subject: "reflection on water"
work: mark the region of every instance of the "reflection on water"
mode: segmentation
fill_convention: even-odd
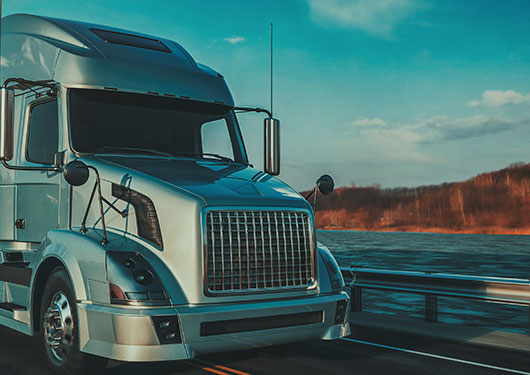
[[[444,234],[388,232],[336,231],[318,231],[317,236],[319,241],[328,246],[341,266],[347,266],[414,271],[434,271],[446,273],[521,278],[530,279],[530,236],[467,234]],[[529,329],[529,308],[525,306],[518,306],[445,298],[439,298],[439,321],[462,324],[527,333]],[[410,294],[365,290],[363,294],[363,311],[385,313],[423,318],[424,297]]]

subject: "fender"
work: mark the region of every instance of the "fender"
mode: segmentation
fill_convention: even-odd
[[[105,249],[95,239],[80,233],[68,230],[53,230],[48,233],[46,238],[37,252],[30,265],[35,271],[31,278],[28,300],[28,305],[31,312],[31,332],[34,332],[39,325],[38,319],[42,292],[49,272],[58,265],[62,265],[68,274],[75,294],[76,301],[84,301],[96,299],[105,302],[109,300],[106,281],[105,258]]]

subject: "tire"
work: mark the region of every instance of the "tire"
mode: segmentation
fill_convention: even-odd
[[[58,267],[52,271],[46,283],[42,297],[40,309],[40,327],[39,338],[42,348],[45,362],[51,373],[55,375],[67,375],[89,374],[94,375],[102,373],[106,367],[107,359],[80,352],[78,326],[79,328],[75,295],[68,275],[64,268]]]

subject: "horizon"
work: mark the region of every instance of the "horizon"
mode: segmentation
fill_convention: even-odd
[[[479,176],[484,174],[488,174],[497,172],[501,170],[528,165],[530,164],[530,163],[520,161],[518,162],[513,162],[508,165],[498,169],[494,170],[489,170],[480,172],[474,175],[468,177],[461,180],[443,181],[437,182],[430,184],[419,185],[409,186],[405,185],[395,186],[383,186],[376,182],[371,183],[367,184],[358,184],[354,182],[356,181],[351,181],[350,185],[335,185],[335,189],[342,188],[365,188],[376,187],[383,190],[388,189],[388,190],[395,189],[413,189],[421,187],[437,186],[441,186],[445,184],[455,184],[465,182],[473,179]],[[302,190],[300,191],[305,192],[313,189],[314,187],[307,190]]]
[[[227,2],[178,3],[96,0],[91,3],[61,0],[46,4],[35,0],[3,0],[1,14],[26,13],[73,19],[118,27],[174,40],[183,45],[197,61],[210,66],[224,75],[238,105],[270,107],[269,89],[270,23],[274,22],[274,113],[282,122],[282,179],[299,191],[311,188],[320,174],[331,174],[338,186],[379,184],[383,187],[418,186],[465,180],[484,172],[501,169],[515,162],[530,162],[527,150],[530,122],[530,2],[512,0],[504,3],[489,1],[451,2],[411,0],[376,2],[365,0],[295,0],[287,2]],[[251,162],[261,169],[263,164],[262,116],[249,114],[239,116]]]

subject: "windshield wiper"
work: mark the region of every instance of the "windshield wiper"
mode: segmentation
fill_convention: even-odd
[[[172,157],[173,156],[171,153],[167,153],[162,151],[152,149],[140,148],[129,147],[109,146],[102,146],[103,151],[104,150],[115,150],[119,151],[136,152],[148,153],[156,155],[168,157]]]
[[[235,161],[229,158],[218,154],[212,153],[202,153],[182,152],[171,152],[172,155],[177,156],[192,156],[196,157],[209,156],[218,158],[220,160],[228,162],[233,162]]]

